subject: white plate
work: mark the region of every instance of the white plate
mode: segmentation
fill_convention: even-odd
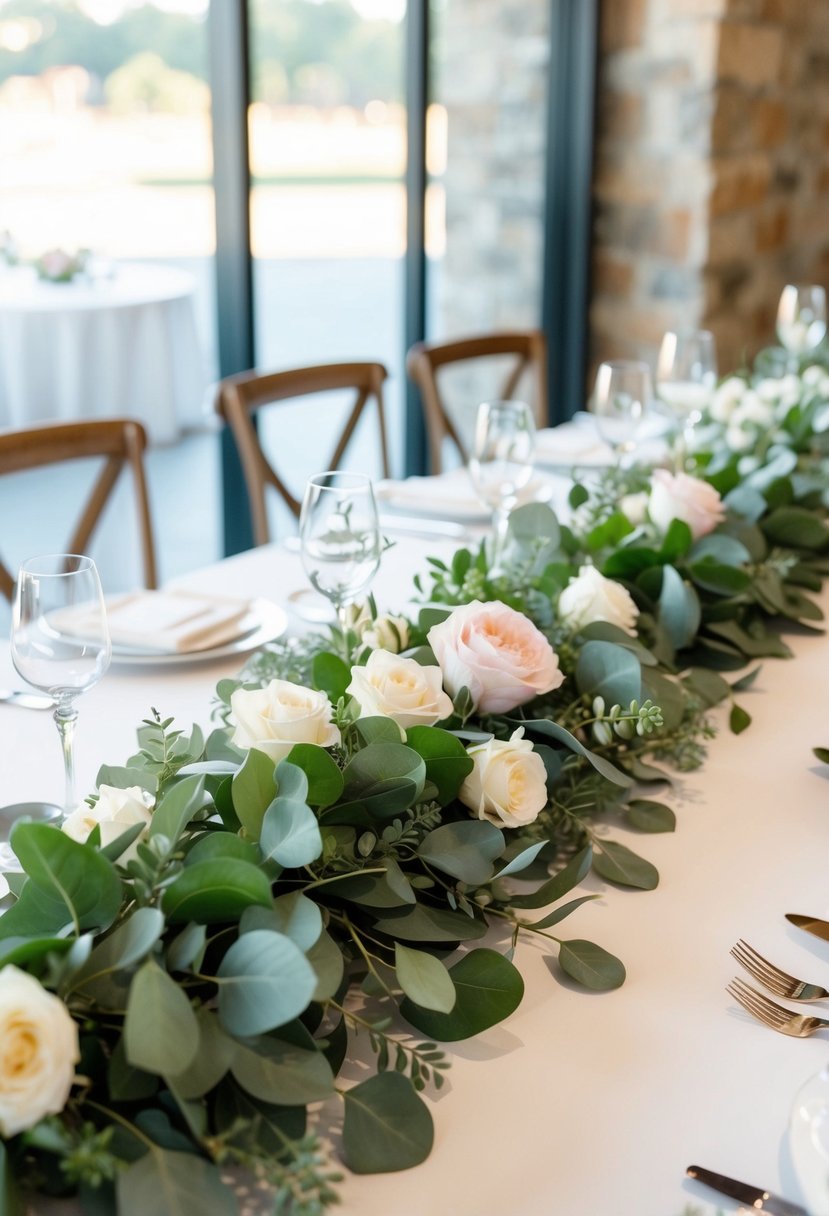
[[[791,1153],[796,1176],[811,1216],[829,1216],[829,1064],[822,1071],[808,1081],[797,1093],[792,1110],[789,1133]]]
[[[287,615],[279,605],[265,599],[256,599],[251,602],[250,611],[241,621],[239,636],[220,645],[204,649],[184,652],[156,652],[113,645],[111,663],[119,665],[143,666],[192,664],[248,653],[284,634],[287,627]]]

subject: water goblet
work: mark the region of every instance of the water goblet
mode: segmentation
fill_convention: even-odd
[[[656,376],[659,398],[667,404],[676,420],[681,423],[681,437],[678,462],[682,466],[692,445],[694,427],[699,423],[716,387],[717,375],[716,347],[713,334],[705,329],[684,331],[668,331],[663,337],[658,356]]]
[[[777,312],[777,337],[790,356],[792,370],[796,370],[798,359],[818,347],[825,338],[827,330],[827,310],[825,289],[819,285],[787,284],[782,291]]]
[[[371,479],[363,474],[335,471],[328,471],[312,476],[306,486],[299,522],[300,552],[304,569],[313,587],[333,604],[339,621],[346,661],[351,658],[348,652],[346,606],[367,589],[379,566],[381,551],[381,538],[376,504]]]
[[[29,559],[20,567],[13,610],[11,653],[15,669],[27,683],[51,696],[55,703],[54,717],[60,737],[64,763],[65,786],[64,811],[67,816],[77,807],[74,762],[74,730],[78,715],[76,699],[100,681],[110,663],[111,647],[102,589],[95,564],[89,557],[69,554],[56,554]]]
[[[518,503],[521,491],[532,478],[535,426],[532,411],[527,403],[513,399],[481,403],[477,413],[473,452],[469,462],[469,472],[477,494],[491,508],[493,515],[493,533],[491,559],[491,570],[497,571],[503,550],[510,512]]]
[[[652,405],[652,391],[650,369],[645,362],[630,360],[615,360],[602,362],[597,370],[592,407],[599,434],[613,449],[617,464],[621,467],[625,457],[634,451],[644,420]]]

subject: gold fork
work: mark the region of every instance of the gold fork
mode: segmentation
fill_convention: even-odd
[[[792,976],[770,962],[761,955],[742,939],[730,951],[731,955],[758,981],[776,995],[783,998],[796,1001],[813,1001],[829,997],[829,991],[819,985],[809,984]]]
[[[805,1038],[823,1028],[829,1028],[829,1019],[797,1014],[779,1005],[740,980],[736,977],[727,987],[727,991],[744,1009],[766,1025],[780,1032],[794,1037]]]

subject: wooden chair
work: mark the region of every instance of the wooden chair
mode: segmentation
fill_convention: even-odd
[[[515,356],[515,361],[500,391],[492,395],[492,399],[508,399],[513,396],[524,373],[530,371],[536,381],[533,405],[537,426],[544,426],[547,416],[547,347],[544,335],[540,330],[499,332],[440,343],[418,343],[411,348],[407,357],[407,369],[410,379],[418,386],[422,400],[429,443],[431,472],[441,472],[443,440],[447,438],[454,443],[464,464],[468,458],[466,447],[447,409],[438,384],[438,371],[451,364],[500,356]]]
[[[156,559],[142,456],[147,442],[145,428],[138,422],[124,417],[63,423],[49,423],[26,429],[0,432],[0,475],[39,468],[77,459],[103,457],[104,464],[94,484],[80,519],[68,544],[68,552],[83,553],[124,466],[131,468],[141,539],[145,587],[157,587]],[[11,600],[14,594],[14,578],[0,560],[0,592]],[[59,504],[55,504],[55,514],[59,514]]]
[[[220,383],[216,404],[216,410],[231,428],[240,457],[249,499],[256,545],[266,544],[270,539],[265,496],[266,485],[274,487],[294,515],[299,517],[301,502],[288,487],[263,452],[253,421],[256,412],[264,406],[319,393],[343,389],[355,389],[357,396],[329,463],[322,468],[337,469],[365,407],[372,397],[377,404],[383,475],[390,476],[382,387],[388,373],[382,364],[373,362],[353,362],[305,367],[267,374],[251,371],[227,378]],[[319,430],[319,421],[315,415],[308,425]]]

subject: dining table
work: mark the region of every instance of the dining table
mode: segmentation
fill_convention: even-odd
[[[795,975],[829,986],[829,946],[785,921],[787,911],[829,918],[829,769],[813,756],[812,747],[829,744],[829,640],[818,632],[792,629],[787,635],[793,658],[766,661],[750,689],[739,696],[754,721],[739,735],[729,732],[727,705],[710,712],[716,731],[701,769],[674,774],[664,798],[678,814],[676,831],[647,835],[617,824],[596,827],[650,859],[659,868],[659,887],[647,892],[617,887],[589,875],[580,892],[597,895],[560,926],[561,937],[592,939],[624,961],[627,981],[615,991],[595,994],[573,985],[559,969],[554,944],[522,936],[513,958],[525,981],[524,1000],[506,1021],[470,1040],[445,1045],[451,1065],[443,1089],[425,1094],[435,1122],[434,1149],[425,1164],[403,1173],[345,1177],[340,1187],[343,1216],[684,1216],[736,1211],[736,1205],[684,1176],[692,1162],[806,1202],[790,1125],[797,1092],[827,1064],[827,1034],[800,1041],[777,1033],[749,1017],[725,990],[739,968],[728,952],[740,937]],[[100,764],[122,764],[135,747],[135,729],[154,707],[186,730],[194,721],[208,727],[216,682],[237,672],[245,656],[112,665],[100,684],[78,700],[77,765],[81,789],[92,791]],[[3,703],[0,707],[0,768],[4,803],[61,798],[63,764],[51,715]],[[295,547],[271,543],[177,579],[179,588],[261,598],[287,608],[289,632],[310,628],[290,611],[294,593],[308,586]],[[406,609],[413,597],[412,579],[430,555],[447,558],[459,544],[456,536],[393,534],[372,587],[381,609]],[[371,1049],[358,1039],[343,1077],[344,1085],[366,1076]],[[335,1103],[317,1115],[336,1156],[338,1110]],[[0,685],[19,688],[7,645],[0,655]],[[828,1105],[822,1132],[829,1179]],[[506,951],[509,941],[496,935],[488,943]]]
[[[153,443],[170,443],[186,431],[203,426],[209,405],[206,399],[209,376],[196,325],[193,276],[180,268],[150,263],[104,263],[92,258],[89,271],[65,283],[40,279],[31,265],[0,269],[0,428],[23,428],[37,423],[126,415],[143,422]]]

